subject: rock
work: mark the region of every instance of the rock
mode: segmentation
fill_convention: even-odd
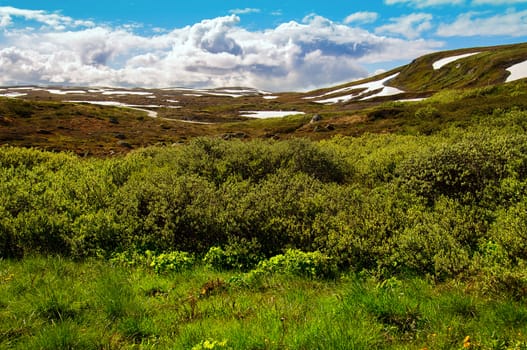
[[[310,122],[311,123],[313,123],[318,122],[322,120],[322,118],[319,114],[315,114],[312,118]]]
[[[325,126],[326,130],[331,131],[335,130],[335,129],[334,125],[330,124],[329,124]]]
[[[128,148],[132,149],[130,148],[133,148],[133,146],[127,142],[125,141],[118,141],[117,144],[122,147]]]
[[[237,139],[243,139],[248,138],[248,135],[246,133],[242,132],[237,132],[235,133],[227,133],[222,135],[222,137],[224,140]]]

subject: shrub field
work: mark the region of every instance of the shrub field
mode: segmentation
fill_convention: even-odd
[[[0,147],[0,348],[29,349],[231,349],[527,349],[527,113],[519,107],[474,113],[470,123],[452,124],[435,133],[365,134],[359,137],[337,137],[317,142],[304,139],[229,141],[213,138],[197,138],[184,145],[145,148],[111,158],[81,158],[72,154],[11,147]],[[441,118],[429,105],[423,104],[414,118]]]

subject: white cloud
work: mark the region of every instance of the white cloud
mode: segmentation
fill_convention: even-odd
[[[385,4],[389,5],[402,4],[406,4],[420,8],[436,6],[447,5],[452,5],[463,4],[465,0],[384,0]]]
[[[432,29],[432,15],[425,13],[415,13],[409,15],[390,19],[391,23],[376,28],[375,32],[379,34],[383,33],[398,34],[410,39],[414,39],[420,36],[422,32]]]
[[[255,8],[245,8],[243,9],[233,9],[229,11],[229,13],[237,15],[253,13],[258,13],[262,10]]]
[[[114,28],[98,26],[65,30],[17,30],[14,23],[0,32],[0,85],[21,83],[160,87],[173,86],[206,87],[219,86],[249,86],[276,91],[309,89],[368,76],[364,64],[410,59],[437,49],[443,45],[438,41],[410,40],[380,36],[364,30],[337,23],[316,15],[310,15],[301,22],[291,21],[270,29],[259,31],[250,31],[240,27],[240,19],[236,14],[202,21],[192,25],[149,36],[134,33],[132,28]],[[38,12],[43,16],[48,16],[46,12]]]
[[[507,5],[514,4],[527,3],[527,0],[473,0],[472,4],[479,5]]]
[[[68,27],[89,27],[94,25],[94,23],[90,21],[79,20],[75,20],[70,17],[65,16],[55,13],[50,13],[40,10],[32,10],[20,9],[8,6],[0,7],[0,26],[4,27],[10,25],[13,21],[12,17],[20,17],[26,20],[32,20],[43,24],[57,30],[62,30]]]
[[[465,14],[459,15],[453,23],[442,24],[438,27],[437,34],[444,37],[458,37],[481,36],[507,36],[518,37],[527,35],[527,10],[518,12],[512,10],[505,13],[488,17],[479,17],[483,14],[471,12]]]
[[[375,22],[378,18],[379,17],[378,13],[374,12],[370,12],[364,11],[366,12],[358,12],[351,14],[345,18],[344,23],[348,24],[353,23],[371,23]]]

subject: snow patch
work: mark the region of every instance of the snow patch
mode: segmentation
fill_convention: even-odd
[[[156,108],[161,107],[163,106],[153,105],[135,105],[127,104],[115,101],[67,101],[65,102],[76,103],[86,103],[90,104],[108,106],[123,107],[145,112],[147,113],[149,117],[153,118],[157,118],[159,114],[155,111],[148,110],[143,108]]]
[[[398,89],[393,87],[385,86],[385,82],[389,81],[399,75],[399,73],[396,73],[383,79],[360,84],[347,87],[332,91],[318,97],[329,95],[352,90],[358,90],[362,89],[363,91],[346,95],[320,100],[315,101],[316,103],[325,104],[333,104],[341,102],[345,102],[365,95],[377,90],[381,89],[381,91],[374,95],[364,97],[362,100],[370,99],[375,97],[384,96],[389,96],[404,93],[404,91]]]
[[[65,95],[68,94],[84,94],[87,92],[83,90],[68,90],[50,89],[43,89],[43,91],[46,91],[51,94]]]
[[[279,97],[277,96],[263,96],[263,99],[270,100],[276,99]]]
[[[198,92],[202,92],[205,90],[199,89],[190,88],[180,87],[175,87],[173,88],[164,88],[160,90],[165,91],[183,91]]]
[[[151,92],[134,91],[118,90],[114,90],[110,91],[103,91],[102,94],[105,95],[145,95],[143,96],[149,95],[153,95],[153,93]]]
[[[304,112],[294,111],[240,111],[241,116],[253,118],[263,119],[272,118],[279,118],[292,115],[301,115],[305,114]]]
[[[114,101],[82,101],[78,100],[80,101],[67,101],[65,102],[76,103],[84,103],[97,105],[110,106],[122,107],[135,108],[162,108],[166,106],[160,105],[142,105],[128,104],[120,102]]]
[[[363,98],[360,100],[365,100],[372,99],[378,97],[391,96],[403,93],[405,92],[401,90],[393,87],[390,87],[386,86],[382,88],[382,90],[375,94]]]
[[[433,63],[432,67],[433,65],[434,70],[438,70],[442,68],[444,66],[455,61],[475,55],[481,53],[479,52],[473,52],[475,53],[470,53],[453,56],[441,59]]]
[[[215,123],[207,122],[203,122],[190,120],[180,119],[175,119],[163,118],[164,120],[168,120],[180,122],[191,124],[206,125],[212,125]]]
[[[225,93],[219,92],[205,92],[207,95],[214,96],[229,97],[236,98],[245,96],[246,95],[240,94]]]
[[[0,94],[1,98],[2,97],[16,98],[17,97],[25,96],[28,94],[26,93],[12,92],[8,92],[10,93]]]
[[[526,61],[519,63],[508,68],[507,69],[511,74],[507,77],[506,82],[510,82],[521,79],[527,78],[527,61]]]
[[[418,102],[428,99],[426,98],[412,98],[410,99],[400,99],[393,102]]]

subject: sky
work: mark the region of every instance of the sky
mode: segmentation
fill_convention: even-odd
[[[0,0],[0,85],[37,85],[207,88],[233,86],[253,87],[270,91],[305,91],[360,79],[403,65],[426,53],[459,48],[527,42],[527,0],[327,0],[321,1],[219,0],[89,0]]]

